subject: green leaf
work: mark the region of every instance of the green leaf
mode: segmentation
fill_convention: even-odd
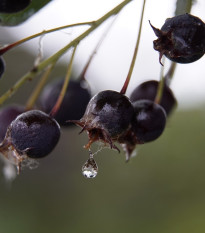
[[[0,26],[15,26],[20,24],[27,20],[29,18],[42,8],[47,4],[53,0],[33,0],[29,6],[25,9],[17,13],[9,14],[0,14]]]

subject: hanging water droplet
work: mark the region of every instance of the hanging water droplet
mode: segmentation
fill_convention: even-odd
[[[85,163],[82,168],[82,174],[87,178],[95,178],[98,172],[98,168],[97,164],[94,159],[93,156],[93,155],[90,151],[90,157]]]

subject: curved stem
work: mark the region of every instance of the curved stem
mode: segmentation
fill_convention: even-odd
[[[125,94],[130,81],[131,77],[134,67],[138,51],[140,39],[141,37],[142,25],[144,13],[145,6],[146,0],[144,0],[143,3],[142,11],[141,16],[139,29],[138,34],[137,40],[136,44],[135,49],[132,60],[128,74],[124,84],[120,92],[121,94]]]
[[[78,23],[67,25],[66,25],[59,27],[54,28],[47,30],[45,30],[43,31],[30,36],[22,39],[11,44],[5,46],[1,48],[0,49],[0,56],[2,55],[9,50],[15,47],[28,41],[37,37],[42,36],[46,34],[50,33],[64,29],[72,27],[87,25],[91,25],[95,22],[94,21],[90,21],[88,22]]]
[[[67,45],[60,50],[56,53],[40,63],[38,63],[40,64],[22,77],[8,90],[0,97],[0,104],[1,104],[14,94],[26,81],[31,80],[44,69],[49,65],[56,61],[69,49],[77,44],[87,36],[98,27],[106,20],[113,15],[115,15],[120,12],[123,8],[123,7],[133,0],[125,0],[117,6],[100,18],[92,23],[91,27],[77,37]]]
[[[32,109],[40,93],[48,79],[49,76],[55,65],[55,63],[54,63],[50,65],[49,65],[46,70],[42,77],[41,77],[39,82],[29,98],[26,104],[26,110],[28,110]]]
[[[76,51],[77,45],[76,45],[73,50],[70,62],[68,68],[66,76],[60,93],[56,103],[52,109],[50,113],[50,116],[54,117],[54,116],[58,111],[60,107],[66,92],[70,78],[72,69],[73,59],[74,61],[74,56]]]

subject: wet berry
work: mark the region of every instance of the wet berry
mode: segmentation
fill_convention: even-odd
[[[17,0],[19,1],[13,0],[1,0],[0,3],[0,13],[15,13],[20,11],[26,8],[31,2],[31,0]]]
[[[106,90],[98,93],[91,99],[86,109],[84,116],[78,121],[72,121],[81,127],[88,132],[89,138],[90,140],[86,148],[89,148],[91,144],[95,141],[101,140],[106,143],[110,144],[110,146],[117,149],[112,142],[118,138],[125,131],[129,128],[134,114],[134,110],[132,105],[129,99],[124,95],[118,92],[110,90]]]
[[[134,89],[130,96],[131,103],[132,102],[134,102],[138,100],[145,99],[154,101],[156,96],[159,83],[158,81],[154,80],[150,80],[142,83]],[[163,107],[166,112],[166,113],[168,116],[175,107],[177,103],[177,102],[171,89],[165,84],[164,87],[162,96],[161,100],[159,104]]]
[[[60,128],[58,124],[55,120],[45,113],[41,111],[37,110],[32,110],[21,114],[13,121],[8,128],[5,139],[3,143],[13,146],[20,155],[26,154],[29,158],[40,158],[45,156],[49,154],[53,150],[57,143],[59,139],[60,135]]]
[[[3,141],[4,138],[7,130],[7,128],[14,119],[19,115],[25,111],[24,107],[19,105],[11,105],[0,109],[0,142]]]
[[[164,130],[166,123],[166,114],[164,109],[159,105],[149,100],[140,100],[133,103],[134,110],[135,112],[135,116],[132,125],[132,130],[135,134],[138,140],[139,141],[143,143],[149,142],[155,140],[161,135]]]
[[[190,63],[195,61],[199,59],[204,55],[205,49],[205,25],[202,20],[197,17],[187,13],[185,14],[176,16],[172,18],[168,18],[165,22],[161,29],[161,30],[156,28],[151,25],[158,39],[153,42],[155,50],[159,51],[160,55],[160,62],[163,55],[164,55],[171,60],[178,63]]]
[[[87,105],[91,97],[90,91],[86,85],[86,81],[72,81],[72,79],[69,83],[67,90],[61,105],[54,117],[57,120],[59,124],[63,126],[68,126],[73,124],[67,121],[69,120],[74,120],[72,119],[78,120],[82,117],[85,111]],[[47,85],[44,89],[40,97],[40,98],[39,102],[42,110],[47,113],[50,113],[57,100],[63,85],[64,81],[65,80],[58,80],[54,82]]]
[[[0,55],[0,78],[1,78],[5,70],[5,64],[4,60]]]

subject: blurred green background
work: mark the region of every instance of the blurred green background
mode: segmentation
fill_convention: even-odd
[[[91,232],[104,233],[134,233],[138,232],[143,233],[205,233],[205,171],[204,167],[205,161],[205,145],[204,141],[205,135],[205,104],[198,108],[186,110],[177,109],[168,120],[166,129],[162,136],[154,142],[139,147],[137,156],[126,163],[124,154],[105,149],[98,153],[95,158],[99,168],[99,173],[95,179],[85,179],[81,173],[81,167],[88,158],[88,153],[82,148],[87,141],[86,133],[78,135],[80,129],[76,127],[62,130],[62,138],[52,154],[41,160],[38,168],[34,170],[24,169],[11,185],[6,183],[2,175],[0,177],[0,233],[57,233],[71,232],[76,233],[87,233]],[[27,52],[18,48],[4,55],[7,66],[6,73],[0,82],[0,89],[2,94],[7,89],[32,66],[35,57]],[[16,103],[24,104],[37,80],[22,87],[15,96],[8,100],[5,104]],[[57,76],[64,75],[66,67],[58,65],[54,71],[51,78]],[[2,35],[0,29],[1,42],[9,42],[9,37],[4,30]]]
[[[99,173],[95,179],[88,180],[81,175],[81,167],[88,158],[88,153],[82,148],[87,141],[86,133],[78,135],[80,129],[76,127],[68,129],[62,129],[62,136],[60,142],[53,153],[41,160],[38,168],[34,170],[24,169],[12,185],[8,185],[1,175],[0,208],[0,233],[41,232],[47,233],[82,232],[86,233],[95,231],[99,233],[147,232],[168,233],[194,232],[201,233],[205,232],[205,171],[204,167],[205,161],[204,144],[205,132],[205,108],[202,106],[198,109],[184,111],[177,109],[169,119],[164,134],[156,141],[139,147],[138,155],[126,164],[124,154],[105,149],[98,153],[95,158],[99,168]],[[2,91],[24,73],[33,63],[33,57],[23,50],[15,49],[4,56],[7,66],[7,72],[0,82]],[[12,102],[24,104],[33,86],[29,82],[14,96],[5,103],[8,104]],[[65,67],[58,66],[52,75],[63,73]]]

